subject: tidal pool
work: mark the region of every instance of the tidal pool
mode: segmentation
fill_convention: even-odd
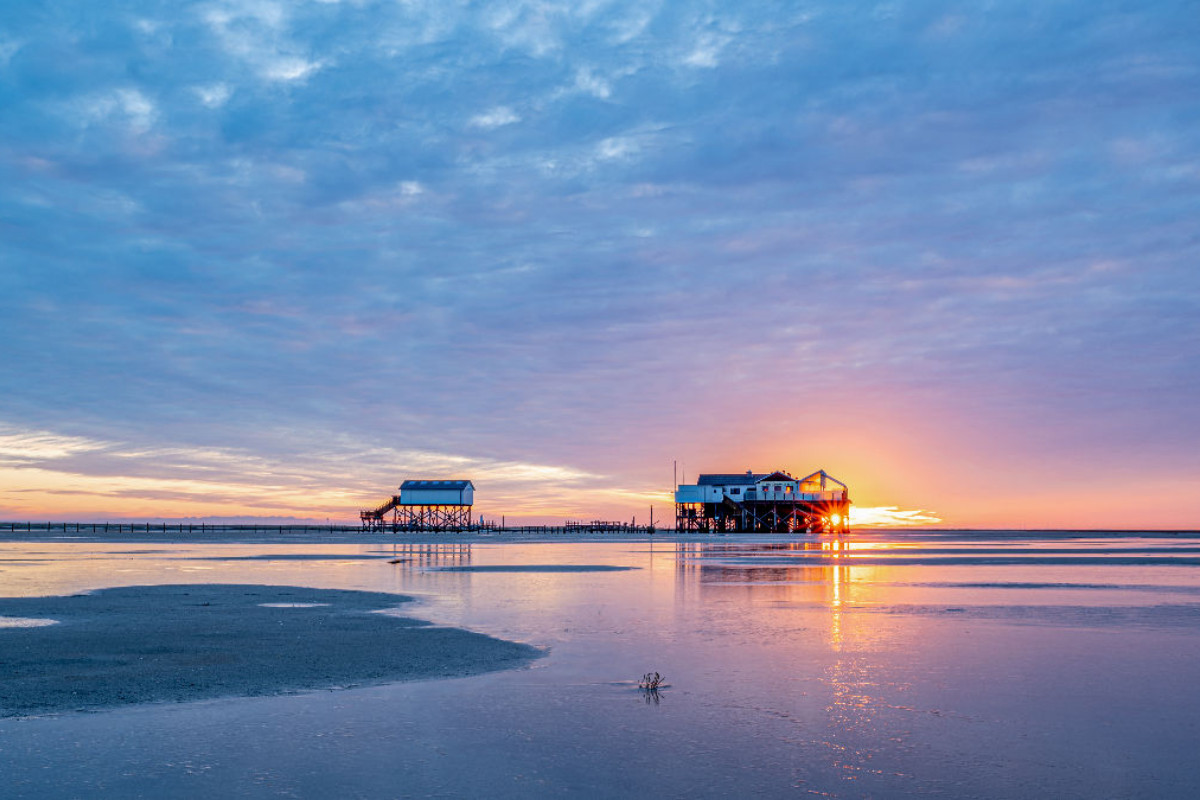
[[[104,587],[198,583],[282,585],[414,595],[403,614],[547,649],[550,654],[523,668],[468,677],[266,697],[241,697],[0,720],[0,764],[5,797],[513,797],[552,796],[615,797],[1194,797],[1200,784],[1196,753],[1200,699],[1193,687],[1200,674],[1200,536],[864,532],[841,539],[753,537],[551,542],[370,537],[315,543],[157,542],[154,552],[138,541],[0,541],[0,595],[66,595]],[[635,687],[642,674],[658,671],[670,687],[650,698]]]

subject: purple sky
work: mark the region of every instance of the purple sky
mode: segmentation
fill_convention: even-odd
[[[1200,527],[1200,13],[1188,2],[887,3],[455,2],[181,2],[6,4],[0,39],[0,517],[353,516],[409,477],[474,477],[485,515],[611,518],[665,512],[673,459],[696,472],[824,468],[849,483],[858,506],[919,510],[956,525]]]

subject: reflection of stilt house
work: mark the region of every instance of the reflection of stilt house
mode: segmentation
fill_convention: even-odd
[[[773,533],[810,532],[847,532],[849,528],[849,487],[820,470],[804,478],[797,479],[785,472],[701,475],[696,484],[677,486],[676,495],[676,530],[703,532],[769,532]]]
[[[471,527],[474,486],[470,480],[405,480],[400,487],[399,493],[378,508],[361,511],[360,516],[364,529],[370,530],[413,531],[437,531],[465,529]]]

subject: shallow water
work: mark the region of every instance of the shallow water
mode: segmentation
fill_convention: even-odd
[[[97,713],[0,720],[0,768],[7,797],[265,797],[790,796],[877,797],[1194,797],[1200,780],[1195,754],[1200,714],[1200,538],[1187,536],[867,534],[845,540],[721,537],[705,542],[458,543],[408,544],[389,538],[331,544],[121,543],[90,541],[0,542],[0,593],[12,596],[62,594],[115,585],[243,582],[391,592],[421,597],[404,614],[550,648],[531,668],[467,678],[294,695],[131,707]],[[671,684],[653,699],[636,690],[636,679],[656,670]]]

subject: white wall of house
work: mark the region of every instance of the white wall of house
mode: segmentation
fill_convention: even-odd
[[[470,485],[462,489],[445,487],[426,487],[403,489],[401,493],[401,505],[473,505],[473,489]]]

